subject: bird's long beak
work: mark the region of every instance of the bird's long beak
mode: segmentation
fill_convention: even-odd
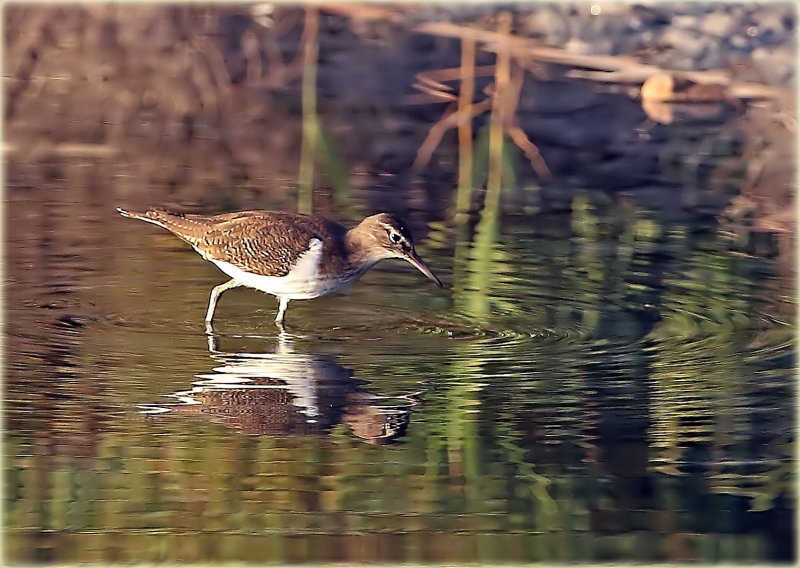
[[[434,275],[417,254],[414,250],[411,250],[406,257],[406,260],[414,266],[427,277],[435,283],[438,287],[442,288],[443,286],[442,282]]]

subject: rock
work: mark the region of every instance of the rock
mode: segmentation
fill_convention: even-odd
[[[659,73],[648,78],[643,84],[641,88],[641,98],[645,101],[667,101],[671,99],[674,93],[675,87],[675,78],[669,74],[663,73]]]
[[[566,3],[514,5],[521,33],[542,36],[546,44],[565,48],[574,53],[590,55],[608,54],[612,55],[637,54],[648,62],[675,70],[730,69],[744,60],[749,61],[754,49],[793,46],[796,21],[796,7],[793,3],[756,4],[677,2],[666,3],[660,0],[638,0],[635,5],[623,3]],[[763,73],[771,83],[788,84],[794,75],[794,70],[779,62],[777,69],[767,69],[774,57],[771,52],[762,50],[759,55]],[[441,5],[436,14],[452,21],[455,14],[464,11],[446,8]],[[477,8],[464,12],[474,16],[482,12]],[[499,9],[494,4],[490,11]]]
[[[641,87],[641,96],[643,100],[666,102],[698,102],[719,101],[727,98],[727,92],[724,85],[711,83],[698,83],[688,78],[668,73],[657,73],[648,78]]]
[[[612,19],[625,18],[629,17],[631,13],[631,7],[621,2],[619,3],[598,3],[594,5],[598,11],[595,17],[603,18],[608,20]],[[592,5],[587,10],[591,11]]]
[[[556,10],[551,7],[548,7],[536,13],[532,14],[526,19],[526,26],[528,31],[534,34],[543,36],[548,44],[555,45],[562,45],[568,41],[570,37],[569,27],[565,18]]]
[[[762,45],[776,45],[788,40],[794,27],[794,23],[793,19],[787,19],[781,12],[775,11],[768,11],[752,18],[753,24],[757,31],[756,37]]]
[[[612,52],[612,43],[610,39],[602,39],[589,42],[584,41],[577,38],[571,38],[565,46],[566,50],[576,54],[587,55],[597,55],[608,54]]]
[[[640,4],[630,6],[631,10],[631,17],[641,19],[642,23],[649,28],[665,26],[671,24],[671,14],[666,12],[662,5],[658,5],[650,7]]]
[[[707,50],[704,56],[698,62],[698,68],[705,70],[723,69],[729,66],[732,60],[731,53],[725,50],[725,45],[720,43],[714,46],[714,48]]]
[[[729,43],[731,47],[741,52],[748,53],[752,50],[750,39],[744,34],[742,35],[735,35],[729,38]]]
[[[761,75],[764,81],[770,84],[781,85],[790,85],[794,80],[797,62],[796,57],[796,51],[792,45],[784,45],[784,46],[773,48],[762,46],[755,49],[752,53],[752,58],[755,68]]]
[[[642,100],[642,108],[650,119],[661,124],[683,124],[695,122],[721,122],[721,118],[729,106],[723,103],[677,103],[657,102]]]
[[[632,12],[628,17],[624,19],[625,28],[625,32],[628,33],[640,31],[644,31],[649,24],[646,23],[642,17]]]
[[[678,28],[686,30],[696,30],[700,28],[701,19],[695,16],[689,15],[677,15],[671,18],[671,24],[674,28]]]
[[[702,21],[700,28],[703,32],[717,37],[724,38],[735,34],[736,33],[743,32],[744,22],[730,13],[722,11],[718,11],[707,15]]]
[[[570,37],[576,37],[580,39],[588,39],[591,34],[591,27],[594,18],[590,13],[587,6],[587,10],[581,10],[567,18],[567,23],[570,33]]]
[[[693,61],[697,61],[706,55],[706,51],[714,46],[717,42],[690,30],[672,27],[668,29],[661,37],[661,42],[671,47],[684,58],[687,58]]]
[[[637,36],[637,38],[640,42],[640,48],[644,48],[651,45],[654,41],[656,36],[654,32],[650,30],[646,30]]]

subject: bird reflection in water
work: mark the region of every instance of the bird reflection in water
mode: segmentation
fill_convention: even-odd
[[[289,334],[281,333],[274,353],[223,352],[217,349],[217,337],[208,335],[210,357],[221,364],[210,374],[196,375],[192,388],[166,395],[178,399],[178,403],[143,405],[143,412],[152,415],[197,414],[247,435],[311,435],[328,433],[337,424],[344,422],[356,436],[371,444],[381,445],[391,443],[404,436],[413,408],[420,403],[420,393],[391,397],[377,395],[361,388],[366,382],[355,379],[351,370],[337,364],[332,356],[296,353]]]

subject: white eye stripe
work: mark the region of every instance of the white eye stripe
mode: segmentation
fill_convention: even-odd
[[[395,226],[384,223],[379,223],[386,231],[388,237],[390,241],[394,244],[407,243],[410,247],[411,240],[407,237]]]

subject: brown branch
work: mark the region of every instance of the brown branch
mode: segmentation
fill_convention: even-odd
[[[292,61],[288,63],[284,62],[279,45],[273,34],[270,34],[265,42],[265,47],[270,66],[270,75],[254,82],[248,82],[246,86],[253,89],[265,88],[270,89],[284,89],[289,82],[301,76],[304,65],[304,50],[298,49],[297,53]],[[307,45],[309,30],[307,25],[307,20],[304,19],[304,26],[302,35],[300,41],[300,46]]]
[[[50,9],[34,12],[33,24],[28,24],[34,31],[20,34],[21,42],[25,46],[15,53],[15,57],[7,59],[6,67],[10,67],[9,62],[19,63],[12,75],[14,79],[10,84],[6,92],[4,118],[6,122],[10,121],[16,112],[17,105],[26,91],[33,83],[34,70],[43,56],[42,51],[53,46],[53,35],[50,27],[53,20],[57,20],[59,15],[56,10]]]
[[[494,84],[496,93],[493,99],[489,128],[489,161],[487,189],[484,205],[484,211],[498,211],[502,181],[503,133],[505,120],[505,109],[511,70],[511,55],[509,49],[499,49],[496,55],[495,76]],[[498,17],[498,35],[502,38],[510,37],[512,15],[507,12],[501,12]],[[506,46],[505,39],[500,44]]]
[[[415,83],[413,87],[422,92],[432,96],[438,102],[452,102],[457,100],[456,96],[452,94],[428,87],[419,83]]]
[[[414,76],[418,81],[415,87],[419,84],[429,87],[433,88],[440,91],[451,91],[454,89],[432,78],[429,73],[425,72],[421,72]]]
[[[440,88],[448,88],[441,84],[445,81],[455,81],[461,79],[461,67],[447,68],[426,71],[418,73],[415,77],[418,81],[430,84],[434,84],[440,86]],[[474,76],[493,76],[495,65],[486,65],[474,67]]]
[[[525,76],[524,70],[517,66],[513,66],[511,80],[504,96],[506,104],[503,129],[511,139],[524,153],[539,176],[548,178],[551,174],[538,149],[529,139],[517,122],[516,113]]]
[[[433,152],[440,142],[443,136],[446,131],[457,126],[461,117],[459,111],[454,111],[447,114],[430,128],[428,135],[418,151],[412,168],[418,170],[424,167],[428,163]],[[491,108],[492,100],[486,99],[478,103],[473,104],[469,110],[469,116],[474,117],[486,111]]]
[[[505,128],[510,126],[519,103],[520,94],[524,81],[524,73],[521,68],[515,65],[510,65],[510,80],[503,93],[500,103],[503,109],[503,124]]]
[[[321,3],[315,6],[321,11],[343,15],[354,20],[387,20],[391,22],[396,20],[400,14],[410,11],[408,6],[395,5],[390,7],[361,3],[348,3]]]
[[[658,66],[640,63],[633,56],[583,55],[571,53],[561,49],[544,47],[534,40],[513,36],[506,36],[494,31],[482,30],[446,22],[427,22],[415,27],[414,31],[442,37],[469,39],[484,43],[484,47],[487,51],[510,50],[513,56],[518,59],[524,57],[569,66],[610,72],[609,81],[629,81],[644,82],[650,75],[666,71]],[[763,85],[751,82],[734,82],[728,72],[720,71],[692,71],[682,73],[687,77],[699,83],[717,82],[729,86],[729,91],[733,97],[742,98],[754,97],[793,100],[794,94],[788,89]],[[597,80],[604,80],[601,73],[586,74],[571,72],[576,75]]]
[[[246,75],[248,82],[258,80],[262,72],[262,62],[259,47],[259,38],[251,29],[247,29],[242,36],[241,49],[247,63],[246,70]]]
[[[415,94],[404,97],[403,100],[404,104],[412,106],[415,105],[423,105],[440,103],[451,102],[456,99],[441,99],[440,97],[427,94]]]
[[[471,109],[473,105],[475,69],[475,42],[467,39],[462,41],[461,74],[461,81],[458,102],[458,112],[459,116],[458,131],[459,153],[459,190],[456,211],[463,212],[468,211],[470,192],[472,185],[472,172],[473,168],[472,149],[472,120]]]
[[[509,126],[506,131],[512,140],[526,155],[535,171],[542,177],[550,177],[551,174],[537,147],[531,142],[524,131],[516,123]]]

